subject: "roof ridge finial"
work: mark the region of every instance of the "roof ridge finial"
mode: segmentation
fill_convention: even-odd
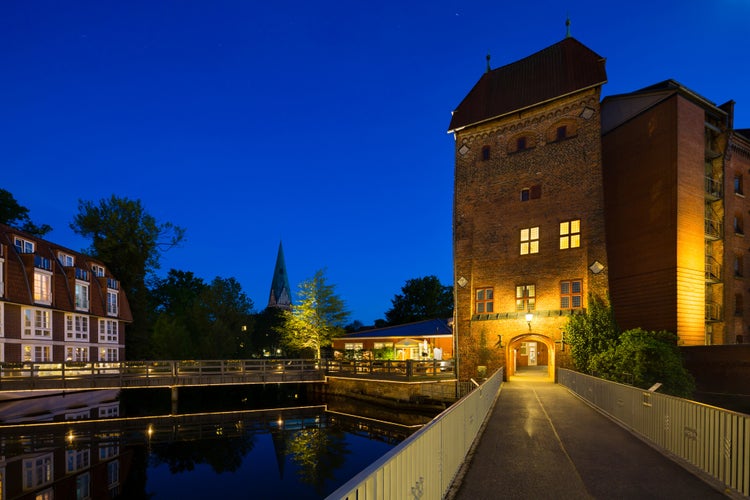
[[[486,73],[489,73],[491,70],[490,64],[490,60],[491,56],[489,50],[486,56]]]
[[[567,14],[566,19],[565,26],[566,24],[566,37],[564,38],[571,38],[571,34],[570,27],[571,23],[569,14]]]

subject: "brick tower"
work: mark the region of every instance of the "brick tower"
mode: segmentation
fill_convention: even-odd
[[[604,59],[570,36],[559,42],[521,60],[496,69],[488,69],[455,110],[448,130],[455,136],[455,173],[453,230],[454,257],[455,311],[454,327],[459,377],[464,380],[481,374],[483,365],[491,371],[505,365],[508,376],[526,365],[547,365],[550,376],[554,376],[554,366],[568,364],[561,330],[571,314],[585,310],[589,292],[606,300],[608,286],[602,175],[600,93],[606,78]]]

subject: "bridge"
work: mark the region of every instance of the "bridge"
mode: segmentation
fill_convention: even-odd
[[[103,362],[68,362],[62,363],[46,362],[0,363],[0,400],[4,393],[27,391],[63,391],[104,389],[169,388],[224,385],[307,383],[323,383],[327,375],[409,381],[433,378],[454,378],[454,366],[451,361],[419,360],[398,361],[380,360],[360,361],[352,360],[270,359],[250,359],[246,360],[184,360]]]
[[[328,499],[397,498],[428,498],[456,500],[483,498],[541,498],[580,499],[603,498],[737,498],[750,496],[750,416],[625,385],[558,368],[558,384],[549,379],[545,366],[542,374],[520,370],[504,382],[502,369],[399,445],[330,495]]]

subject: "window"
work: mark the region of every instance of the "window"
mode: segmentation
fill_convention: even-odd
[[[733,221],[734,233],[738,235],[742,235],[744,234],[743,227],[743,220],[741,215],[737,214],[733,217]]]
[[[571,221],[560,222],[560,250],[580,247],[580,220],[571,220]]]
[[[539,252],[539,227],[520,229],[520,255],[534,254]]]
[[[104,268],[96,264],[92,264],[91,267],[93,273],[95,277],[103,277],[105,276],[105,272]]]
[[[53,454],[49,453],[32,458],[24,459],[22,467],[23,469],[23,489],[28,490],[53,482]]]
[[[4,296],[4,270],[3,272],[4,266],[4,259],[0,258],[0,297]]]
[[[48,362],[52,361],[51,350],[51,346],[47,345],[22,345],[23,362]]]
[[[743,298],[742,294],[737,293],[739,294],[735,294],[735,315],[738,316],[742,316],[743,314]]]
[[[517,139],[516,148],[517,151],[522,151],[527,149],[527,142],[526,137],[521,137]]]
[[[107,294],[107,315],[114,316],[118,316],[118,292],[108,289]]]
[[[494,297],[493,288],[481,288],[476,290],[475,311],[477,313],[490,313],[494,312]]]
[[[118,361],[118,349],[114,348],[99,348],[99,361]]]
[[[66,450],[66,473],[72,473],[90,467],[90,449],[84,449],[80,450]]]
[[[560,141],[568,137],[568,132],[566,124],[561,126],[558,126],[556,130],[556,140]]]
[[[23,337],[28,338],[40,337],[43,338],[51,338],[51,332],[52,328],[51,321],[51,314],[50,310],[25,308],[22,310],[23,332]]]
[[[119,482],[119,460],[113,460],[107,464],[107,477],[108,487],[116,486]]]
[[[66,349],[66,355],[65,360],[71,362],[88,362],[88,348],[84,347],[72,347],[68,346]]]
[[[87,283],[76,281],[75,288],[75,306],[77,310],[88,311],[89,307],[89,286]]]
[[[490,146],[483,146],[481,152],[482,157],[482,161],[488,161],[490,158]]]
[[[560,282],[560,309],[577,309],[582,307],[582,280],[569,280]]]
[[[734,258],[734,276],[737,277],[742,277],[743,275],[743,259],[742,255],[737,254]]]
[[[34,301],[38,303],[51,304],[52,300],[51,291],[51,274],[43,271],[35,270],[34,275]]]
[[[71,314],[65,314],[65,326],[66,340],[88,341],[89,337],[89,320],[88,316]]]
[[[119,403],[115,402],[110,404],[102,405],[98,408],[99,418],[111,418],[119,416]]]
[[[363,343],[345,343],[345,347],[344,345],[345,350],[354,350],[354,351],[363,349]]]
[[[535,310],[535,302],[536,296],[535,289],[535,285],[518,285],[516,288],[516,311],[530,311]]]
[[[58,259],[60,263],[63,267],[74,267],[74,261],[75,263],[74,257],[68,254],[62,252],[58,252]]]
[[[99,447],[99,458],[101,462],[109,458],[116,457],[119,453],[119,446],[111,444],[101,444]]]
[[[76,477],[76,500],[88,500],[91,498],[90,491],[90,473],[86,472]]]
[[[5,318],[4,309],[4,302],[0,302],[0,337],[4,337],[4,316]],[[0,361],[4,360],[2,359],[4,358],[0,357]]]
[[[531,199],[539,199],[541,196],[541,185],[535,185],[528,188],[522,189],[521,194],[521,201],[527,201]]]
[[[741,174],[735,174],[734,179],[734,190],[735,194],[743,195],[743,179]]]
[[[521,201],[528,201],[530,198],[530,189],[526,188],[525,188],[521,190]]]
[[[103,319],[99,319],[99,342],[116,343],[118,340],[118,325],[117,321],[113,320]]]
[[[34,243],[30,241],[18,237],[14,237],[14,245],[18,253],[34,253]]]

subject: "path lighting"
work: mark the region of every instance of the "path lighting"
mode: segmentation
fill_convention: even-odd
[[[525,317],[529,330],[530,333],[531,331],[531,323],[533,318],[533,314],[531,312],[527,312],[525,315]]]

